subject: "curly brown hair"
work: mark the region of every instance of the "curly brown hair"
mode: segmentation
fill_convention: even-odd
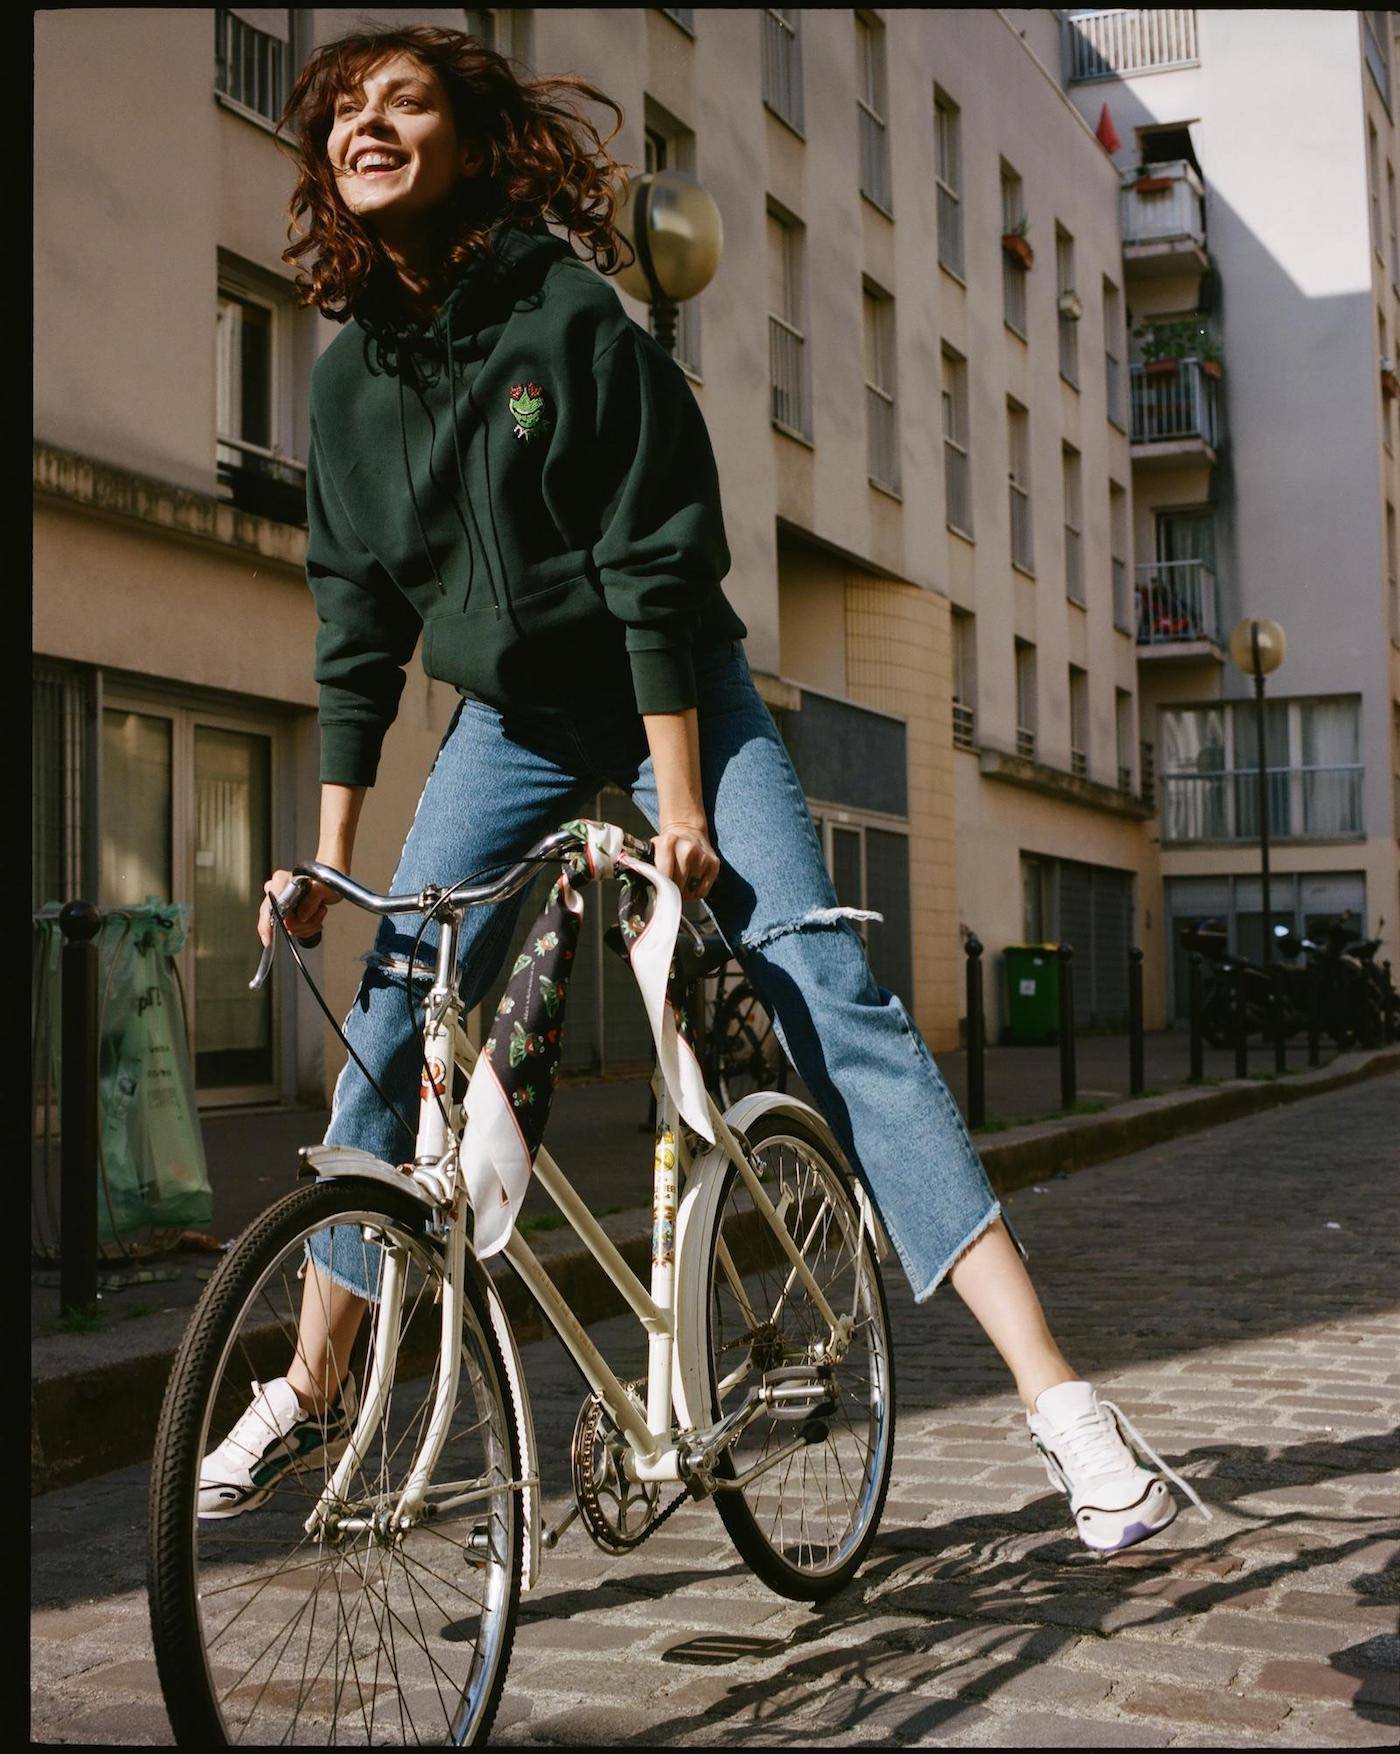
[[[418,25],[352,33],[315,51],[301,70],[285,106],[277,131],[297,141],[299,176],[291,198],[286,261],[298,268],[298,298],[337,322],[392,298],[394,278],[379,239],[341,201],[326,151],[337,99],[357,89],[368,72],[396,54],[406,54],[440,78],[450,98],[458,135],[483,149],[485,161],[480,175],[462,179],[454,193],[433,216],[435,252],[445,271],[491,251],[491,229],[498,223],[534,226],[546,218],[564,226],[603,273],[612,274],[636,255],[614,222],[621,181],[632,166],[618,162],[606,148],[623,125],[623,112],[611,98],[577,74],[535,79],[519,75],[512,61],[466,33],[443,27]],[[566,100],[576,95],[590,99],[613,111],[617,123],[606,138]]]

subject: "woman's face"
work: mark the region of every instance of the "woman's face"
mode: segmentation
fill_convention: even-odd
[[[388,242],[412,237],[424,219],[474,167],[472,153],[459,139],[448,95],[437,74],[405,55],[397,55],[366,74],[361,88],[341,95],[334,104],[327,153],[341,197],[349,209]]]

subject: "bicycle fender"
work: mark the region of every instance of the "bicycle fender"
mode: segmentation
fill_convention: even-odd
[[[877,1261],[883,1262],[889,1255],[890,1245],[877,1211],[824,1117],[811,1105],[782,1092],[759,1090],[739,1099],[725,1114],[726,1123],[735,1131],[745,1131],[761,1115],[772,1112],[785,1113],[801,1120],[815,1132],[837,1161],[851,1176],[872,1239]]]
[[[409,1172],[391,1165],[358,1148],[336,1145],[323,1145],[301,1148],[299,1155],[304,1163],[299,1175],[313,1174],[322,1179],[350,1178],[371,1180],[410,1194],[428,1209],[432,1209],[434,1203]]]
[[[484,1269],[482,1273],[491,1323],[505,1367],[519,1442],[521,1479],[539,1481],[538,1454],[531,1407],[522,1361],[512,1327],[494,1279]],[[538,1485],[522,1488],[523,1552],[522,1592],[528,1592],[537,1581],[542,1551],[541,1501]]]

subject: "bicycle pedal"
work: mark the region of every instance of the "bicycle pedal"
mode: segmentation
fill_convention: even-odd
[[[773,1418],[786,1421],[813,1421],[836,1410],[835,1392],[830,1365],[779,1367],[764,1373],[758,1392]]]

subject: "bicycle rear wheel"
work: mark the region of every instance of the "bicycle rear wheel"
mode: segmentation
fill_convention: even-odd
[[[740,1555],[771,1589],[795,1600],[822,1600],[850,1581],[874,1538],[888,1491],[894,1440],[893,1351],[883,1284],[849,1176],[814,1130],[794,1114],[769,1111],[746,1131],[764,1187],[834,1314],[853,1317],[848,1348],[831,1370],[828,1404],[812,1418],[765,1412],[749,1425],[715,1471],[721,1478],[738,1479],[789,1446],[792,1452],[739,1489],[717,1489],[713,1501]],[[732,1413],[765,1381],[793,1383],[822,1353],[831,1331],[741,1177],[731,1165],[708,1243],[709,1357],[713,1420]]]
[[[296,1190],[263,1213],[230,1250],[200,1300],[173,1367],[158,1431],[151,1481],[148,1580],[156,1661],[175,1737],[181,1745],[483,1742],[496,1712],[513,1642],[522,1564],[520,1453],[508,1384],[474,1262],[467,1273],[457,1401],[428,1497],[432,1511],[405,1531],[388,1527],[432,1408],[438,1363],[443,1260],[417,1200],[376,1184],[329,1180]],[[219,1521],[197,1516],[200,1465],[249,1404],[252,1383],[274,1380],[292,1361],[304,1288],[324,1282],[298,1276],[308,1238],[333,1223],[367,1245],[368,1283],[390,1249],[403,1262],[404,1294],[394,1330],[394,1381],[326,1529],[306,1526],[349,1438],[307,1455],[305,1444],[265,1504]],[[361,1388],[386,1307],[375,1303],[351,1361]]]
[[[745,979],[725,993],[715,1011],[709,1033],[707,1080],[716,1092],[721,1109],[726,1110],[742,1097],[760,1089],[786,1090],[788,1064],[769,1013],[750,983]]]

